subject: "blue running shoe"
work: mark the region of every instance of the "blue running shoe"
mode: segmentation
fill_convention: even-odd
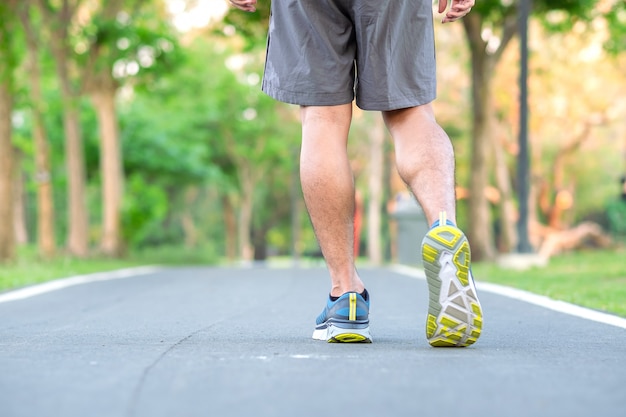
[[[329,298],[326,306],[322,313],[317,317],[315,330],[313,334],[313,339],[326,341],[330,343],[336,342],[345,343],[371,343],[372,340],[369,329],[369,296],[366,290],[363,296],[355,292],[349,292],[344,294],[335,301],[333,301]]]
[[[483,315],[480,303],[478,299],[470,265],[470,246],[464,233],[450,222],[446,222],[445,215],[428,232],[422,241],[422,255],[429,291],[429,305],[426,328],[427,339],[432,346],[439,347],[464,347],[473,344],[480,337],[483,321]]]

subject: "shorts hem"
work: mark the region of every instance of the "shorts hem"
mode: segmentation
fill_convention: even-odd
[[[428,95],[411,98],[406,98],[402,100],[394,101],[381,101],[375,102],[364,100],[359,100],[357,96],[356,104],[361,110],[370,111],[389,111],[415,107],[427,104],[435,100],[436,94]]]
[[[264,83],[262,87],[262,91],[269,96],[277,100],[282,102],[304,106],[329,106],[345,104],[352,102],[354,99],[354,92],[330,93],[317,93],[305,92],[307,93],[287,91],[281,89]]]

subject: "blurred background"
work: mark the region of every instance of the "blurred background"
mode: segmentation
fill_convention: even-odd
[[[298,165],[300,130],[298,107],[275,102],[260,92],[270,1],[259,0],[257,13],[244,13],[219,0],[1,0],[0,5],[0,261],[8,265],[23,262],[31,266],[52,259],[115,259],[123,261],[234,263],[279,259],[319,259],[319,251],[299,192]],[[622,0],[534,0],[528,22],[528,135],[521,135],[520,64],[524,44],[520,44],[520,2],[512,0],[480,0],[464,21],[443,25],[435,12],[439,95],[435,103],[438,120],[450,135],[457,153],[457,192],[460,226],[468,232],[475,260],[489,262],[519,250],[519,204],[528,206],[527,232],[532,251],[546,258],[579,248],[613,249],[624,245],[626,232],[626,7]],[[379,114],[356,111],[350,141],[358,200],[355,253],[372,265],[398,261],[403,252],[401,231],[423,222],[418,208],[395,172],[392,145]],[[528,141],[528,176],[519,178],[520,145]]]

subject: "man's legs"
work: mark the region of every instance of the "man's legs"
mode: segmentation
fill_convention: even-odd
[[[331,277],[331,295],[323,311],[317,318],[313,338],[330,342],[371,342],[369,327],[369,298],[355,267],[354,252],[354,226],[355,192],[353,176],[347,153],[347,143],[352,114],[352,103],[343,105],[322,107],[301,107],[302,131],[301,168],[300,166],[302,188],[306,205],[321,249]]]
[[[432,106],[429,104],[417,107],[385,112],[384,117],[395,143],[397,168],[402,178],[409,186],[418,200],[431,226],[439,218],[440,222],[429,230],[422,243],[422,257],[429,290],[429,305],[426,327],[426,334],[430,344],[434,346],[467,346],[476,342],[482,330],[482,311],[476,292],[470,268],[470,250],[469,243],[463,232],[456,227],[454,153],[450,140],[435,120]],[[443,212],[444,216],[438,217]]]
[[[308,211],[331,277],[331,296],[340,296],[347,292],[363,292],[364,286],[356,271],[354,261],[354,225],[355,193],[353,176],[347,152],[348,134],[352,116],[352,104],[319,107],[315,106],[301,106],[302,132],[302,145],[300,161],[300,171],[303,194]]]
[[[421,106],[391,111],[383,112],[385,122],[392,136],[395,145],[396,163],[399,174],[415,195],[424,211],[429,225],[433,224],[439,217],[440,211],[445,211],[448,219],[456,223],[455,194],[455,165],[453,149],[448,136],[436,122],[431,104]]]

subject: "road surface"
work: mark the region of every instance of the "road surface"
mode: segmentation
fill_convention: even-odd
[[[240,268],[164,268],[132,277],[79,284],[21,299],[0,299],[0,417],[69,417],[248,416],[448,416],[626,416],[626,329],[568,315],[479,289],[485,320],[482,338],[469,348],[431,348],[426,341],[424,327],[427,304],[427,282],[385,268],[360,270],[372,297],[371,326],[373,345],[329,344],[311,339],[314,321],[324,305],[329,283],[325,268]]]

